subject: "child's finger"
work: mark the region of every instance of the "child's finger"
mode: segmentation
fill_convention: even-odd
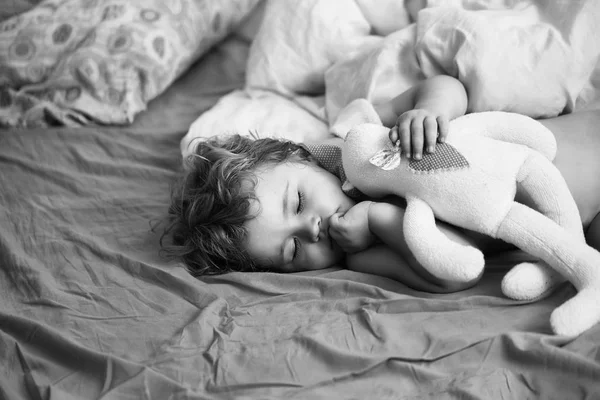
[[[438,117],[437,118],[437,122],[439,135],[438,140],[440,143],[444,143],[447,137],[449,128],[448,126],[448,122],[447,118],[440,116]]]
[[[343,224],[341,220],[343,214],[339,213],[335,213],[330,217],[329,222],[329,226],[335,230],[338,230],[342,228]]]
[[[438,134],[438,125],[435,117],[429,116],[424,119],[425,137],[425,150],[429,153],[434,153]]]
[[[347,246],[348,244],[345,235],[332,224],[330,222],[329,234],[332,239],[345,251],[347,251]]]
[[[389,135],[390,142],[391,141],[394,145],[399,139],[398,128],[396,125],[390,130]]]
[[[406,120],[399,121],[398,126],[398,131],[400,143],[401,151],[404,152],[405,156],[409,158],[411,157],[411,123],[410,119]]]
[[[411,123],[411,135],[412,155],[414,159],[419,160],[421,159],[423,149],[424,141],[424,120],[419,118],[415,118]]]
[[[330,236],[337,244],[341,246],[341,242],[343,242],[343,237],[336,229],[331,226],[330,227],[329,234]]]

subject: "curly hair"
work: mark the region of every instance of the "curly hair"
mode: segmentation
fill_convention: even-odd
[[[256,172],[258,168],[268,165],[277,165],[288,161],[309,162],[315,161],[306,148],[294,142],[270,138],[255,139],[237,135],[229,135],[210,138],[199,143],[194,153],[185,160],[186,167],[183,175],[173,188],[167,226],[160,239],[161,253],[182,260],[192,276],[213,275],[236,271],[258,271],[258,265],[245,250],[244,242],[247,235],[244,223],[255,217],[249,213],[251,201],[255,199]],[[170,244],[166,244],[163,239],[170,235],[172,240]]]

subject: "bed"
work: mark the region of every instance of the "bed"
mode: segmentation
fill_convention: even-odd
[[[0,137],[0,399],[329,399],[333,398],[458,399],[600,399],[600,325],[575,338],[552,335],[548,321],[551,311],[574,294],[573,286],[565,283],[550,296],[537,302],[516,302],[501,295],[500,279],[523,253],[509,253],[488,259],[485,275],[476,286],[463,292],[441,295],[415,291],[395,281],[338,267],[307,273],[232,273],[220,276],[192,278],[178,261],[161,257],[158,243],[169,200],[170,187],[182,168],[182,155],[193,138],[227,130],[256,129],[297,140],[328,135],[328,120],[347,99],[345,94],[323,95],[317,81],[296,81],[297,85],[248,74],[249,60],[257,56],[251,39],[267,35],[260,24],[268,17],[272,3],[233,1],[237,15],[229,19],[219,10],[221,22],[210,25],[217,31],[211,43],[194,44],[185,58],[165,61],[175,67],[171,76],[157,75],[164,85],[147,85],[143,96],[120,103],[120,121],[102,120],[115,117],[110,105],[90,103],[92,96],[76,107],[65,107],[66,97],[39,94],[40,84],[25,92],[7,84],[9,58],[0,58],[0,79],[3,128]],[[573,65],[567,86],[546,87],[544,109],[523,111],[536,117],[593,106],[596,93],[594,83],[599,41],[586,38],[591,60],[574,58],[587,78],[578,82]],[[58,0],[41,2],[14,1],[13,15],[2,15],[1,36],[16,19],[32,14],[50,16],[78,2]],[[405,69],[388,92],[372,89],[391,76],[371,62],[369,79],[353,86],[356,95],[380,98],[422,76]],[[365,33],[361,45],[369,52],[414,17],[405,9],[402,18],[383,20],[375,34],[361,22],[348,26]],[[530,14],[525,4],[490,2],[468,2],[474,14],[485,4],[490,12]],[[295,11],[296,18],[305,7],[326,16],[331,5],[317,0],[305,0]],[[279,113],[272,126],[259,125],[260,109]],[[589,2],[575,2],[573,15],[588,15]],[[571,6],[556,1],[558,9],[545,15],[568,15]],[[361,12],[377,9],[369,1],[356,2]],[[405,36],[394,36],[386,52],[405,41]],[[492,107],[484,96],[472,109]],[[7,104],[18,104],[20,113],[7,112]],[[378,52],[370,60],[385,60],[388,53]],[[494,99],[503,104],[518,104],[506,97]],[[344,73],[327,77],[333,86]],[[62,29],[53,40],[63,40],[67,28]],[[181,1],[179,11],[195,2]],[[89,1],[90,9],[103,2]],[[568,17],[558,22],[568,26]],[[444,64],[431,62],[432,69]]]

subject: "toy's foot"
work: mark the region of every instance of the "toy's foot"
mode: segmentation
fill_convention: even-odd
[[[447,265],[453,264],[452,271],[447,273],[451,277],[466,282],[472,281],[481,277],[485,267],[485,259],[483,253],[477,248],[469,246],[460,246],[462,247],[458,254],[455,255],[455,259]]]
[[[565,281],[565,279],[543,262],[534,263],[524,262],[512,268],[502,280],[502,291],[504,295],[512,299],[519,300],[537,300],[549,295],[556,286]]]
[[[596,287],[589,287],[579,291],[575,296],[552,312],[550,320],[552,328],[555,333],[560,335],[575,336],[580,334],[600,322],[600,288]]]
[[[444,242],[438,237],[435,242],[439,247],[433,251],[425,252],[420,252],[413,250],[416,258],[420,261],[422,265],[426,265],[429,272],[436,277],[440,279],[458,282],[471,282],[480,278],[484,270],[485,264],[485,259],[483,253],[478,249],[474,247],[460,244],[447,239],[444,247],[440,244]]]

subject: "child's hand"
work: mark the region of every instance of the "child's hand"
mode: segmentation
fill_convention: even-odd
[[[435,150],[436,140],[443,144],[448,133],[448,119],[445,117],[424,109],[414,109],[405,112],[399,116],[394,127],[390,130],[389,137],[394,145],[399,139],[401,150],[406,157],[417,160],[421,159],[423,152],[433,153]]]
[[[337,213],[331,216],[329,223],[329,232],[331,236],[344,251],[348,253],[355,253],[363,250],[369,247],[377,239],[369,230],[368,214],[371,201],[363,201],[354,206],[344,214]]]

